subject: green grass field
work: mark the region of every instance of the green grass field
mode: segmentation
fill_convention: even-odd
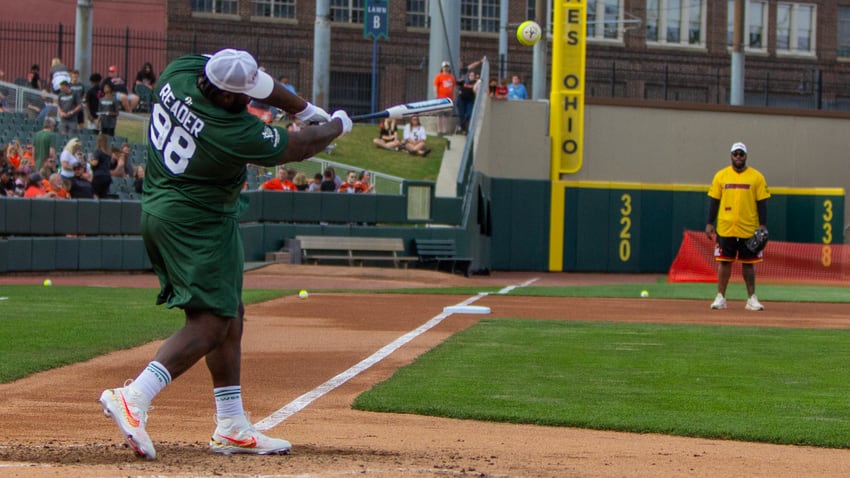
[[[393,152],[377,148],[371,141],[378,134],[378,125],[356,124],[351,133],[335,140],[336,146],[332,153],[321,153],[316,157],[354,166],[356,171],[364,169],[407,179],[436,181],[447,144],[446,139],[434,136],[428,138],[427,143],[433,152],[428,157],[419,157],[400,152]],[[123,120],[118,122],[116,134],[127,137],[131,143],[143,143],[144,121]],[[305,164],[293,166],[311,177],[320,168]],[[337,173],[344,175],[344,171]]]
[[[843,448],[850,448],[850,365],[850,330],[797,329],[617,323],[541,321],[518,317],[511,319],[488,319],[454,336],[356,399],[356,409],[423,414],[469,419],[552,425]],[[0,381],[7,382],[41,371],[166,337],[182,325],[182,313],[154,306],[155,290],[87,287],[18,285],[0,287]],[[512,290],[511,295],[574,297],[633,297],[644,288],[655,298],[702,299],[713,296],[714,284],[669,284],[661,282],[612,286],[562,287],[528,287]],[[850,302],[847,288],[762,285],[758,293],[767,302],[793,297],[801,301]],[[254,303],[296,292],[289,290],[245,290],[245,303]],[[446,293],[474,295],[481,288],[441,289]],[[434,293],[434,288],[404,293]]]

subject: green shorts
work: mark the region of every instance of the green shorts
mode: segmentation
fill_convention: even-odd
[[[179,222],[166,221],[142,211],[141,229],[147,253],[161,286],[156,304],[167,304],[167,308],[178,307],[184,309],[208,310],[221,317],[237,317],[242,294],[244,253],[237,219],[226,218],[190,220]]]

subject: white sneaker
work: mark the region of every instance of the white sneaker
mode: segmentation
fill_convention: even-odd
[[[216,418],[217,427],[210,441],[210,447],[213,452],[228,455],[238,453],[265,455],[276,454],[289,454],[292,445],[286,440],[268,437],[256,430],[244,415],[237,417]]]
[[[105,390],[98,401],[103,405],[104,415],[113,419],[118,426],[127,443],[135,452],[140,457],[150,460],[156,459],[156,452],[151,440],[145,429],[149,404],[141,395],[125,385],[123,388]]]
[[[754,293],[747,301],[745,308],[746,310],[759,311],[764,310],[764,306],[760,303],[756,295]]]
[[[712,309],[716,309],[718,310],[727,308],[727,303],[725,297],[720,293],[718,293],[710,307]]]

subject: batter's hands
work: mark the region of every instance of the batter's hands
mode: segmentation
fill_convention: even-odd
[[[330,121],[331,119],[330,115],[323,109],[308,102],[306,108],[294,116],[304,123],[324,123]]]
[[[707,224],[705,230],[706,235],[709,239],[713,239],[714,238],[715,230],[715,226],[712,224]]]
[[[341,110],[337,110],[332,114],[331,119],[340,119],[342,126],[342,135],[346,134],[351,132],[353,127],[353,122],[345,111]]]

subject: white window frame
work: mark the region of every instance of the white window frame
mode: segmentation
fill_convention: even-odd
[[[769,21],[769,5],[767,0],[748,0],[745,10],[744,41],[745,52],[766,54],[769,37],[770,28]],[[732,41],[734,14],[734,8],[735,0],[728,0],[727,5],[728,9],[727,16],[727,47],[732,48]],[[755,20],[759,20],[762,31],[762,44],[758,47],[751,46],[750,41],[750,33]],[[762,4],[762,14],[760,19],[755,18],[754,10],[749,6],[753,4]]]
[[[498,33],[500,26],[500,11],[501,5],[499,0],[460,0],[460,28],[461,32],[489,33]],[[475,15],[464,14],[465,7],[471,6],[475,9]],[[495,10],[493,16],[484,16],[484,10],[491,7]],[[492,23],[493,29],[481,29],[485,23]],[[464,23],[473,23],[475,28],[464,28]]]
[[[588,15],[593,7],[596,16],[595,25],[602,27],[600,28],[595,28],[593,36],[589,35],[585,38],[589,41],[598,42],[612,42],[623,43],[623,39],[626,26],[624,0],[615,0],[618,4],[618,13],[615,22],[617,25],[617,34],[616,38],[608,38],[604,37],[604,24],[605,0],[590,0],[587,7]],[[547,26],[546,33],[547,39],[552,40],[553,24],[553,18],[554,0],[552,0],[547,11],[547,17],[546,22]],[[526,18],[532,18],[533,9],[535,0],[527,0]],[[597,19],[602,18],[602,23]]]
[[[615,42],[622,43],[625,29],[624,26],[624,0],[614,0],[617,4],[617,11],[616,18],[612,21],[608,21],[605,16],[606,3],[613,0],[588,0],[587,11],[589,17],[592,9],[595,16],[594,22],[591,24],[588,17],[588,31],[587,40],[597,42]],[[606,37],[606,24],[613,23],[616,29],[616,33],[615,37]],[[589,34],[592,26],[593,34]]]
[[[650,39],[647,35],[646,42],[648,46],[682,47],[685,48],[705,48],[706,44],[706,0],[693,0],[698,2],[700,29],[700,37],[699,42],[693,43],[690,42],[690,21],[692,9],[691,0],[649,0],[658,2],[658,9],[657,30],[659,33],[659,39]],[[673,11],[672,5],[677,5],[681,16],[678,20],[679,32],[679,41],[667,41],[667,34],[669,23],[668,12]],[[647,17],[647,26],[649,22]],[[649,9],[647,5],[647,13]]]
[[[837,18],[837,30],[836,45],[837,55],[839,59],[850,59],[850,6],[840,5],[838,9],[839,14]],[[843,21],[846,24],[844,33],[846,37],[845,43],[841,43],[842,23],[842,18],[841,14],[842,10],[847,12],[846,17]]]
[[[810,3],[788,2],[779,2],[777,5],[777,23],[776,27],[777,49],[777,56],[795,56],[816,57],[817,15],[817,5]],[[806,50],[799,50],[799,39],[797,33],[800,27],[802,21],[800,17],[802,8],[810,9],[811,13],[809,28],[809,48]],[[790,8],[789,28],[788,37],[789,43],[787,48],[779,48],[779,41],[780,36],[779,32],[780,12],[785,8]]]
[[[252,0],[252,14],[253,18],[265,18],[278,19],[296,19],[296,7],[297,0]],[[279,5],[281,9],[290,11],[288,15],[276,15],[275,10]],[[258,13],[258,8],[262,6],[267,7],[269,11],[269,15]]]
[[[365,0],[331,0],[330,5],[330,10],[334,23],[344,24],[363,25],[363,20],[365,17]],[[343,20],[333,13],[336,11],[345,11],[347,18]],[[357,20],[358,14],[360,18]]]
[[[408,27],[415,28],[429,28],[429,13],[430,9],[429,0],[415,0],[417,4],[421,4],[422,8],[421,10],[417,9],[411,9],[410,2],[412,0],[406,0],[406,23]]]
[[[192,9],[193,13],[198,13],[216,15],[238,15],[238,0],[207,0],[203,3],[209,3],[210,7],[209,9],[195,9],[193,4]],[[228,6],[228,11],[223,11],[224,5]]]

